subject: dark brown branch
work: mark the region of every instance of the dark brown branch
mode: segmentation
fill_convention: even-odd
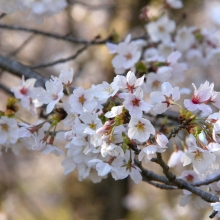
[[[179,188],[176,188],[176,187],[164,184],[157,183],[150,181],[146,180],[142,180],[158,188],[168,190],[175,190]]]
[[[15,56],[30,42],[34,37],[34,35],[29,36],[17,49],[16,49],[8,54],[8,56],[13,57],[11,56]]]
[[[167,138],[170,139],[171,139],[171,138],[176,136],[180,130],[184,129],[192,120],[193,119],[188,119],[190,120],[187,120],[182,123],[171,131]]]
[[[211,215],[210,214],[209,218],[214,218],[218,212],[219,211],[213,211]]]
[[[0,89],[1,89],[7,93],[12,96],[14,96],[14,93],[12,92],[11,91],[9,88],[2,84],[0,84]]]
[[[90,45],[84,45],[83,47],[78,50],[77,51],[76,53],[66,58],[60,59],[50,62],[43,64],[38,65],[30,67],[30,68],[35,69],[43,68],[53,66],[58,64],[67,62],[74,59],[80,54],[84,51],[86,50],[86,48]]]
[[[24,75],[26,79],[33,78],[37,79],[36,86],[40,86],[44,87],[44,85],[47,80],[48,79],[38,73],[32,70],[28,67],[14,60],[4,57],[0,55],[0,69],[7,71],[17,76],[22,77],[22,75]]]
[[[0,16],[0,19],[4,18],[7,14],[6,13],[2,13]]]
[[[219,200],[218,196],[214,196],[209,193],[203,191],[197,188],[181,179],[177,179],[176,176],[169,171],[169,166],[163,161],[161,153],[157,153],[157,158],[153,158],[152,161],[157,163],[162,167],[163,171],[163,172],[169,181],[171,183],[176,186],[180,189],[185,189],[195,194],[200,197],[204,200],[210,203],[211,202],[218,202]]]
[[[144,181],[155,181],[168,185],[172,185],[166,177],[162,176],[159,175],[155,173],[144,168],[143,167],[139,161],[135,159],[135,164],[140,168],[142,172],[141,173]]]
[[[220,180],[220,174],[216,175],[215,177],[199,182],[191,185],[195,186],[198,186],[207,185]]]
[[[69,36],[65,36],[54,33],[47,32],[35,29],[27,28],[14,25],[10,25],[0,24],[0,28],[3,29],[18,31],[21,31],[29,33],[33,33],[39,35],[41,35],[47,37],[53,38],[59,40],[66,41],[79,44],[88,44],[88,43],[92,44],[96,44],[96,45],[100,44],[104,44],[108,41],[106,39],[98,41],[94,41],[92,42],[85,40],[76,38]]]

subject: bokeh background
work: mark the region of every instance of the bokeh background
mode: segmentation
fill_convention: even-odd
[[[63,158],[52,155],[45,155],[23,149],[17,157],[11,151],[3,152],[0,158],[0,220],[79,220],[103,220],[125,219],[132,220],[140,219],[147,220],[168,220],[176,219],[183,220],[187,219],[192,220],[198,219],[205,220],[212,211],[209,205],[203,210],[197,210],[191,206],[182,207],[178,205],[182,193],[181,190],[171,191],[160,190],[144,182],[136,186],[130,179],[113,181],[110,177],[95,185],[89,181],[79,182],[75,171],[64,177],[62,163]],[[38,29],[63,35],[69,35],[87,40],[91,40],[99,35],[103,39],[115,32],[119,35],[121,40],[130,32],[134,38],[140,36],[145,32],[145,22],[139,20],[140,9],[147,5],[150,7],[150,14],[157,15],[161,9],[162,1],[150,0],[98,0],[71,1],[71,5],[60,13],[46,19],[42,24],[38,25],[27,19],[27,15],[18,11],[0,18],[0,23]],[[28,66],[34,66],[70,56],[76,52],[82,45],[72,43],[23,32],[0,29],[0,54],[16,60]],[[110,82],[115,75],[111,63],[112,57],[104,45],[92,45],[75,59],[61,64],[46,68],[36,68],[35,71],[46,77],[59,74],[62,69],[74,68],[75,75],[73,83],[74,87],[80,86],[87,88],[93,84],[97,84],[106,81]],[[207,28],[218,36],[218,27],[210,18],[210,13],[214,7],[220,6],[220,0],[183,0],[184,9],[170,11],[170,17],[178,21],[178,26],[195,26]],[[195,68],[187,74],[186,84],[191,85],[191,82],[201,83],[205,80],[215,81],[216,89],[219,90],[219,69],[202,71]],[[19,84],[20,79],[10,73],[0,70],[0,84],[10,88]],[[4,110],[6,101],[9,95],[6,90],[0,89],[0,110]],[[27,111],[23,110],[19,113],[23,119],[37,121]],[[153,164],[148,164],[147,167],[161,173],[160,168]],[[180,167],[173,171],[178,175],[183,171]],[[59,146],[63,147],[64,143],[58,142]],[[169,152],[164,158],[168,160]]]

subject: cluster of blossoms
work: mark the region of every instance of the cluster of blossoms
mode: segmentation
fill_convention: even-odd
[[[44,19],[44,17],[47,17],[60,12],[61,11],[67,6],[67,4],[66,0],[17,0],[1,0],[0,3],[0,10],[4,12],[5,13],[10,13],[15,11],[19,9],[23,11],[25,13],[34,21],[38,23],[42,23]]]
[[[50,80],[46,82],[45,89],[34,87],[36,80],[22,78],[22,82],[11,90],[17,99],[11,97],[7,102],[5,110],[0,112],[0,147],[2,151],[10,149],[17,155],[22,147],[46,154],[52,153],[58,156],[62,155],[66,158],[62,162],[65,175],[76,170],[80,181],[87,178],[95,182],[99,182],[110,174],[116,180],[123,179],[129,176],[137,184],[142,181],[141,164],[153,162],[155,158],[173,146],[173,151],[168,162],[169,167],[184,166],[191,165],[192,170],[186,170],[178,177],[191,185],[203,180],[209,179],[219,174],[220,162],[220,93],[214,90],[214,83],[204,82],[197,88],[193,82],[194,91],[190,98],[183,98],[183,94],[188,96],[192,90],[185,88],[179,88],[180,84],[185,79],[186,71],[198,66],[202,67],[218,65],[220,48],[216,39],[210,34],[204,30],[193,27],[183,27],[177,30],[176,23],[163,14],[155,20],[148,19],[146,30],[149,39],[132,40],[131,34],[127,36],[123,42],[109,42],[105,45],[114,56],[112,62],[116,75],[112,83],[103,82],[88,89],[79,87],[70,92],[74,73],[73,69],[61,71],[59,77],[52,76]],[[42,1],[23,1],[22,5],[31,10],[36,15],[54,14],[66,6],[66,1],[46,0]],[[165,120],[159,125],[154,119],[162,114],[166,115],[168,109],[179,109],[179,115],[178,119],[181,126],[178,131],[185,130],[184,142],[177,136],[174,141],[170,141],[171,137],[177,135],[172,132],[173,126]],[[47,119],[38,121],[33,125],[24,122],[17,117],[18,108],[16,104],[18,98],[23,107],[30,110],[33,115],[37,115],[37,107],[46,105]],[[184,206],[192,201],[196,208],[203,208],[206,202],[185,189],[180,205]],[[178,0],[167,0],[165,6],[178,9],[182,7],[182,2]],[[209,186],[211,194],[217,195],[220,190],[220,182],[212,182]],[[56,139],[65,141],[65,149],[58,148],[55,143]],[[9,12],[10,5],[16,2],[12,0],[5,3],[3,10]],[[220,211],[219,203],[212,204],[215,210]],[[51,4],[55,4],[57,9],[47,8]],[[63,130],[58,130],[57,126],[64,126]],[[201,190],[207,190],[202,185]]]

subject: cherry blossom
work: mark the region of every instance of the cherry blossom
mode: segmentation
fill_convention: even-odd
[[[8,144],[8,143],[12,144],[16,143],[16,142],[18,138],[17,129],[18,131],[18,126],[16,120],[12,118],[8,118],[4,116],[3,115],[0,119],[0,144]]]
[[[127,74],[126,78],[123,76],[119,76],[119,75],[115,77],[114,81],[118,81],[118,87],[121,89],[127,90],[127,92],[133,93],[135,89],[139,87],[143,84],[144,80],[145,77],[143,75],[142,77],[137,79],[137,78],[134,73],[135,72],[129,71]]]
[[[34,86],[36,82],[36,79],[31,78],[26,80],[25,81],[24,76],[22,76],[22,81],[21,81],[19,86],[12,88],[11,90],[14,94],[16,98],[21,100],[21,103],[24,108],[28,108],[32,105],[37,106],[41,106],[41,104],[37,105],[38,104],[34,104],[33,99],[36,99],[38,93],[42,92],[42,88],[35,88]]]
[[[185,99],[184,102],[185,107],[190,111],[195,111],[198,109],[204,112],[205,113],[209,113],[209,115],[212,111],[212,109],[206,104],[209,100],[211,98],[212,92],[214,86],[213,82],[211,85],[207,80],[203,85],[202,83],[198,89],[197,89],[194,83],[192,84],[194,88],[194,94],[191,100],[189,99]]]
[[[143,111],[147,112],[154,106],[150,104],[149,103],[142,100],[143,98],[143,92],[139,86],[133,94],[123,93],[119,94],[119,97],[124,99],[123,105],[129,112],[131,116],[142,117],[143,113]]]
[[[164,17],[160,17],[157,21],[153,22],[153,21],[146,25],[146,28],[151,38],[154,42],[162,41],[167,42],[171,41],[171,33],[174,32],[176,26],[174,21],[168,20],[170,19],[166,16],[162,16]]]
[[[114,68],[118,69],[122,68],[125,70],[130,68],[134,66],[140,58],[141,54],[141,53],[138,46],[135,42],[131,41],[131,35],[128,35],[125,40],[124,42],[119,43],[115,49],[115,50],[117,53],[117,55],[113,58],[112,63],[114,67]]]
[[[81,114],[86,111],[92,112],[97,105],[98,104],[94,97],[93,92],[92,94],[91,89],[85,90],[82,88],[80,87],[74,90],[72,95],[70,95],[69,99],[69,103],[73,111],[77,112],[77,113]]]
[[[45,84],[46,90],[41,92],[38,96],[38,100],[43,103],[46,104],[48,104],[46,110],[47,114],[51,112],[55,106],[60,100],[63,96],[63,87],[62,83],[58,81],[59,82],[47,81]]]
[[[206,150],[204,150],[198,147],[193,147],[195,148],[190,148],[186,153],[182,155],[181,161],[183,162],[183,166],[185,166],[191,163],[193,164],[194,169],[196,173],[201,174],[208,170],[210,167],[214,162],[216,158],[216,156],[212,153]]]
[[[179,87],[174,87],[168,82],[164,82],[161,87],[162,92],[156,91],[151,93],[150,96],[151,100],[156,103],[157,103],[154,107],[152,111],[157,114],[160,114],[166,111],[170,106],[171,105],[175,104],[176,101],[180,99],[180,96]]]
[[[143,142],[149,139],[150,135],[151,134],[155,134],[155,130],[153,126],[150,122],[149,120],[143,118],[139,118],[131,117],[131,119],[128,126],[129,126],[128,133],[129,138],[139,140],[137,141]]]

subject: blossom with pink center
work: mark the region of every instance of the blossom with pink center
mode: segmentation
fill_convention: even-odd
[[[128,72],[126,77],[122,76],[119,76],[119,75],[115,77],[114,81],[117,81],[118,83],[118,87],[121,89],[126,89],[128,92],[133,93],[136,88],[139,87],[143,84],[144,80],[144,76],[141,76],[143,77],[137,79],[137,78],[134,73],[135,72],[130,71]]]
[[[123,104],[124,106],[129,112],[131,116],[134,116],[138,118],[141,118],[143,114],[143,111],[147,112],[154,106],[150,104],[149,103],[142,100],[143,98],[143,92],[139,86],[133,94],[123,93],[119,94],[119,98],[123,98],[124,100]]]
[[[128,35],[125,40],[125,41],[118,44],[117,47],[114,48],[115,50],[118,54],[113,58],[112,63],[114,67],[114,68],[118,69],[122,68],[124,69],[128,69],[132,67],[137,63],[141,56],[141,54],[140,50],[138,46],[135,42],[131,41],[131,35]]]
[[[22,81],[21,81],[19,86],[12,88],[11,90],[14,94],[16,98],[21,100],[21,103],[24,108],[26,108],[30,107],[31,103],[32,103],[32,99],[36,99],[38,91],[39,92],[41,91],[37,88],[34,88],[34,84],[36,83],[36,79],[32,78],[26,80],[25,81],[24,76],[22,76]]]
[[[213,93],[213,89],[214,85],[213,82],[211,85],[207,80],[203,85],[202,83],[198,89],[197,89],[194,83],[192,84],[195,90],[194,93],[194,94],[190,101],[190,99],[185,99],[184,101],[184,105],[187,109],[187,110],[191,111],[195,111],[198,109],[204,112],[205,113],[210,114],[212,111],[211,107],[206,104],[206,103],[210,101],[210,99]]]
[[[164,82],[161,87],[162,92],[157,91],[153,92],[151,92],[150,97],[152,101],[156,103],[153,109],[153,112],[157,114],[160,114],[164,112],[172,105],[178,100],[180,99],[180,96],[179,87],[174,87],[168,82]]]
[[[46,90],[45,90],[38,95],[38,100],[43,103],[46,104],[48,104],[46,110],[47,114],[48,114],[52,111],[55,106],[60,100],[63,96],[63,86],[61,82],[59,81],[47,81],[45,84]]]
[[[195,171],[191,170],[186,170],[184,171],[183,171],[180,177],[178,178],[180,178],[187,182],[191,184],[193,184],[197,182],[199,182],[200,179],[199,179],[198,175]]]

